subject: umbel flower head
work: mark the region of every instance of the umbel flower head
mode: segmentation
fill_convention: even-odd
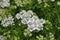
[[[1,23],[2,26],[5,27],[9,26],[14,24],[14,19],[11,15],[7,15],[9,16],[4,18],[3,19]]]
[[[33,31],[39,31],[43,29],[43,25],[45,22],[45,21],[42,17],[42,19],[37,18],[39,17],[35,15],[34,14],[32,10],[25,11],[27,10],[22,10],[21,12],[16,14],[16,18],[19,19],[21,19],[21,21],[23,24],[27,24],[28,28],[27,26],[27,29],[32,32]]]
[[[34,13],[30,10],[26,11],[27,10],[22,10],[21,12],[16,14],[16,18],[19,19],[23,19],[26,18],[24,19],[30,18],[33,14]]]
[[[45,21],[44,19],[40,19],[36,16],[34,16],[28,20],[27,23],[28,23],[27,26],[28,24],[28,28],[31,32],[34,31],[38,31],[42,30],[44,26],[42,25],[46,22]]]
[[[30,19],[33,14],[34,13],[30,10],[26,11],[27,10],[22,10],[21,12],[16,14],[16,17],[17,19],[21,19],[21,21],[23,24],[27,24],[27,22],[29,19],[29,17]]]
[[[0,7],[4,8],[5,7],[9,7],[10,5],[9,1],[10,3],[10,0],[0,0]]]

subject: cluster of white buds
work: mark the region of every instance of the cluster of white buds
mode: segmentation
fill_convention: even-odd
[[[28,10],[27,12],[24,10],[22,10],[22,12],[16,14],[16,18],[19,19],[21,19],[21,21],[23,24],[27,24],[28,26],[28,28],[27,29],[32,32],[33,31],[37,30],[38,31],[42,30],[43,29],[43,25],[45,22],[45,20],[44,19],[40,19],[36,16],[34,14],[32,10]]]
[[[9,7],[10,5],[10,0],[0,0],[0,7],[4,8],[5,7]]]
[[[3,19],[1,23],[2,26],[5,27],[12,25],[11,26],[14,24],[14,19],[11,15],[7,15],[9,16],[4,18]]]

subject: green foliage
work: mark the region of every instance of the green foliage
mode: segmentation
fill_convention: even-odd
[[[15,25],[11,27],[5,28],[0,25],[0,35],[2,35],[6,36],[8,40],[60,40],[60,5],[57,4],[58,1],[60,1],[60,0],[57,0],[54,2],[49,1],[47,2],[42,2],[40,5],[37,0],[29,0],[31,1],[27,0],[26,0],[27,1],[22,3],[23,6],[17,6],[17,3],[16,5],[15,0],[11,0],[10,3],[10,7],[6,8],[0,8],[0,23],[3,17],[5,16],[3,15],[7,15],[11,14],[15,19],[14,22],[15,20]],[[44,26],[43,30],[42,30],[39,32],[38,33],[32,32],[32,36],[31,37],[27,36],[29,37],[24,36],[24,30],[26,29],[27,25],[22,24],[21,21],[17,20],[15,17],[16,13],[20,12],[20,11],[24,9],[25,10],[31,10],[36,13],[39,18],[44,18],[46,20],[46,24],[44,24]],[[53,39],[50,37],[51,35],[53,38]],[[16,1],[17,1],[18,0],[16,0]],[[50,34],[51,33],[53,34]],[[53,35],[55,36],[52,36]],[[23,0],[23,1],[24,1],[24,0]]]

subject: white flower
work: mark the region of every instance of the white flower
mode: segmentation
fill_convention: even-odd
[[[30,21],[27,21],[28,25],[27,23],[28,27],[28,28],[31,32],[35,30],[39,31],[42,30],[43,26],[44,23],[46,23],[42,21],[44,20],[39,21],[41,20],[36,16],[33,16],[33,17],[28,20]]]
[[[0,36],[0,40],[4,40],[4,38],[1,34]]]
[[[16,18],[18,19],[22,18],[23,14],[27,12],[24,10],[22,10],[22,11],[16,14]]]
[[[27,19],[23,19],[20,21],[24,24],[27,24]]]
[[[5,27],[10,26],[8,25],[13,25],[14,24],[14,20],[13,22],[14,18],[10,15],[9,16],[4,18],[1,23],[2,26]]]
[[[28,18],[30,18],[32,15],[32,11],[27,11],[27,12],[23,10],[23,11],[19,13],[22,14],[21,17],[21,19]]]
[[[33,15],[33,11],[32,10],[28,10],[27,12],[29,15]]]
[[[43,25],[45,22],[45,20],[43,19],[39,19],[38,16],[32,15],[34,14],[32,10],[28,10],[27,12],[24,10],[23,10],[18,14],[16,16],[17,20],[18,19],[22,18],[21,19],[22,24],[27,24],[28,26],[28,28],[27,29],[32,32],[33,31],[37,30],[38,31],[42,30],[43,29]]]
[[[20,15],[21,17],[20,13],[17,13],[16,16],[17,19],[20,19]]]
[[[26,19],[31,17],[31,15],[27,13],[23,14],[21,17],[21,19],[25,19],[24,18]]]
[[[22,14],[20,16],[22,20],[20,21],[24,24],[27,24],[28,20],[30,19],[33,14],[34,13],[30,10],[27,11],[27,13],[24,9],[23,11],[19,13]]]
[[[30,10],[26,12],[26,10],[22,10],[21,12],[16,14],[16,18],[18,19],[22,18],[21,19],[26,21],[26,19],[27,21],[29,17],[30,19],[33,14],[34,13]]]
[[[18,19],[22,18],[20,19],[24,19],[25,17],[25,19],[30,18],[33,14],[34,13],[30,10],[26,12],[27,11],[23,10],[21,12],[16,14],[16,18]]]
[[[27,12],[25,11],[27,10],[22,10],[20,13],[21,15]]]
[[[43,24],[45,23],[45,20],[44,19],[40,19],[40,23]]]
[[[9,4],[10,0],[1,0],[0,3],[0,7],[4,8],[5,7],[9,7],[10,6],[10,2]]]
[[[31,18],[38,19],[40,18],[36,15],[35,15]]]

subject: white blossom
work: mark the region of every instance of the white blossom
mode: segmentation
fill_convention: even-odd
[[[33,14],[33,12],[29,10],[29,11],[22,10],[24,11],[20,12],[21,15],[22,13],[21,18],[21,19],[28,18],[30,18]]]
[[[45,23],[45,21],[42,17],[42,19],[40,19],[40,23],[43,24]]]
[[[42,25],[46,22],[45,21],[44,19],[39,19],[38,16],[32,15],[34,14],[32,10],[28,10],[28,11],[23,10],[18,14],[17,14],[16,18],[19,19],[21,19],[22,24],[27,24],[28,28],[27,26],[27,29],[32,32],[33,31],[37,30],[38,31],[42,30],[44,26]]]
[[[4,18],[3,19],[1,23],[2,26],[5,27],[10,26],[8,25],[13,25],[14,23],[14,19],[11,15],[7,15],[9,16]]]
[[[21,19],[28,18],[30,18],[32,16],[27,13],[23,13],[25,14],[21,15]]]
[[[5,7],[9,7],[10,5],[10,0],[1,0],[0,3],[0,7],[4,8]]]
[[[29,19],[31,18],[24,18],[20,21],[24,24],[27,24]]]
[[[36,18],[34,18],[35,16],[31,18],[30,18],[27,25],[28,25],[28,28],[31,32],[35,30],[39,31],[42,30],[43,26],[43,24],[46,22],[42,20],[42,24],[40,20],[36,15]]]
[[[33,15],[33,11],[32,10],[28,10],[27,12],[29,15]]]
[[[20,19],[20,13],[17,13],[16,16],[17,19]]]
[[[21,21],[23,24],[27,24],[27,19],[23,18],[25,19],[22,19]]]
[[[33,14],[34,13],[30,10],[26,11],[28,12],[24,11],[26,12],[23,11],[19,13],[22,13],[21,18],[22,20],[20,21],[24,24],[27,24],[28,20],[30,19]],[[24,12],[24,13],[23,14],[23,12]]]
[[[24,19],[25,17],[25,19],[30,18],[33,14],[34,13],[30,10],[26,12],[27,11],[23,10],[21,12],[16,14],[16,18],[18,19],[22,18],[20,19]]]
[[[1,34],[0,36],[0,40],[4,40],[4,38]]]
[[[22,18],[22,15],[27,12],[24,10],[22,10],[22,11],[16,14],[16,18],[18,19]]]

